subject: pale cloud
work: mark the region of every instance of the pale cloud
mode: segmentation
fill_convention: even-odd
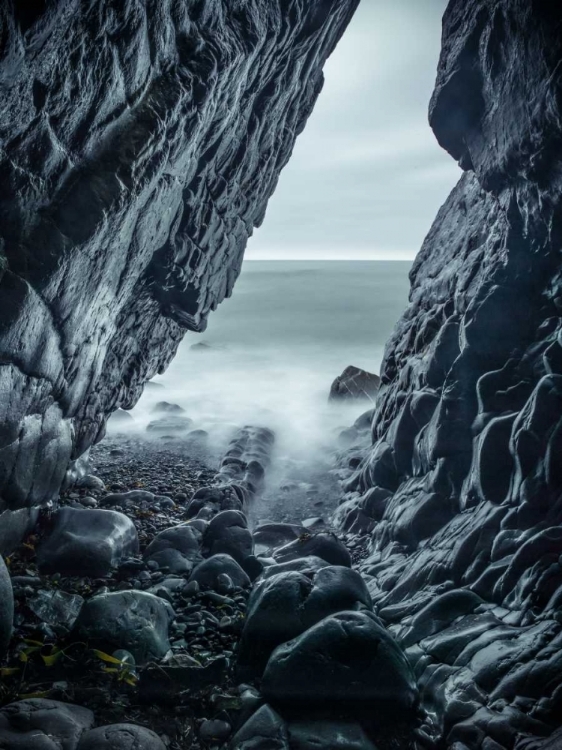
[[[438,145],[427,122],[427,106],[432,92],[439,52],[442,14],[447,0],[363,0],[353,22],[326,66],[326,85],[306,129],[297,142],[292,159],[281,176],[277,191],[271,200],[264,225],[251,240],[246,258],[294,259],[319,258],[414,258],[438,209],[461,174],[456,164]]]

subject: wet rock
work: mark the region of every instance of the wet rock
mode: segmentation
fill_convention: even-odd
[[[77,480],[76,487],[82,489],[86,489],[101,492],[106,490],[105,485],[103,481],[98,477],[91,474],[87,474]]]
[[[0,658],[2,658],[8,646],[11,637],[13,624],[14,608],[12,585],[8,571],[2,557],[0,555]]]
[[[75,594],[69,594],[63,591],[57,590],[39,590],[36,595],[27,600],[27,605],[31,610],[39,619],[48,624],[54,626],[59,626],[70,629],[76,620],[79,614],[84,601],[83,597]]]
[[[346,547],[333,533],[322,533],[312,534],[306,533],[293,542],[277,549],[273,554],[273,559],[278,563],[283,563],[303,557],[313,556],[318,557],[333,565],[340,565],[351,567],[351,557]]]
[[[60,750],[76,750],[82,734],[94,724],[94,715],[89,709],[48,699],[35,698],[12,703],[0,709],[0,747],[6,750]]]
[[[201,552],[202,534],[193,524],[183,524],[160,532],[156,536],[146,549],[144,555],[146,560],[156,562],[161,569],[165,568],[174,573],[190,573],[196,564],[202,560]]]
[[[225,741],[230,735],[232,730],[229,723],[221,720],[216,719],[214,720],[205,720],[200,727],[199,732],[199,736],[203,741],[208,743]]]
[[[417,700],[417,687],[407,659],[398,645],[369,612],[344,612],[327,617],[300,636],[277,648],[270,657],[263,677],[262,692],[267,700],[293,704],[314,704],[333,702],[357,708],[366,703],[383,703],[408,712],[412,710]]]
[[[154,493],[144,490],[131,490],[124,492],[116,492],[110,493],[100,499],[100,504],[104,506],[114,507],[119,506],[124,508],[137,506],[142,503],[154,503],[156,499]]]
[[[320,558],[312,555],[311,556],[301,557],[282,563],[268,564],[260,575],[260,579],[267,579],[280,573],[291,571],[297,571],[311,578],[317,571],[329,566],[331,564]]]
[[[137,553],[139,544],[136,530],[132,521],[126,516],[115,511],[97,509],[83,510],[66,507],[58,510],[53,516],[49,531],[37,549],[37,562],[42,573],[58,573],[69,576],[105,577],[123,560]]]
[[[362,399],[374,401],[380,388],[380,376],[352,366],[348,366],[333,382],[330,391],[330,400],[339,400]]]
[[[97,595],[85,603],[75,624],[74,631],[77,636],[92,644],[101,647],[122,648],[131,652],[139,665],[153,659],[160,660],[170,648],[168,637],[169,626],[175,614],[169,603],[161,598],[145,592],[137,591],[119,591]]]
[[[205,560],[197,565],[193,571],[189,579],[189,583],[197,582],[202,589],[211,589],[217,591],[221,584],[220,576],[224,574],[228,575],[235,587],[244,588],[249,587],[251,583],[249,577],[236,561],[231,556],[224,554],[217,554]]]
[[[252,535],[248,528],[247,520],[243,513],[233,510],[224,510],[212,518],[205,532],[203,542],[203,553],[207,556],[219,554],[228,554],[240,564],[253,553],[253,540]]]
[[[361,726],[355,723],[342,721],[332,721],[323,719],[315,721],[292,721],[289,725],[289,734],[292,750],[376,750],[376,746],[370,740]]]
[[[188,655],[179,653],[174,655],[163,663],[156,665],[149,665],[142,671],[139,685],[140,697],[147,702],[155,702],[164,704],[175,703],[178,693],[196,693],[211,686],[221,685],[225,681],[229,664],[228,660],[222,656],[212,659],[202,665]]]
[[[264,705],[254,714],[248,720],[236,734],[231,743],[228,750],[290,750],[288,731],[284,719],[268,705]]]
[[[85,733],[79,743],[77,750],[165,750],[166,746],[154,732],[144,727],[124,723],[98,727]]]
[[[254,530],[253,536],[258,555],[270,555],[275,549],[298,539],[302,534],[306,533],[306,529],[300,524],[278,523],[266,523],[258,525]]]

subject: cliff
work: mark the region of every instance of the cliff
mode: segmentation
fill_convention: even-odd
[[[103,436],[105,421],[113,409],[133,407],[149,378],[166,368],[186,330],[203,331],[208,314],[233,290],[249,235],[263,219],[268,199],[322,88],[322,67],[351,17],[359,0],[288,0],[280,3],[177,0],[162,2],[60,0],[50,3],[5,2],[0,10],[0,325],[0,510],[38,506],[55,497],[78,458]],[[26,512],[3,516],[0,549],[8,546],[17,527],[25,526]]]
[[[561,293],[562,201],[562,18],[554,3],[541,0],[452,0],[444,16],[442,53],[429,119],[439,142],[466,171],[437,217],[412,268],[410,303],[387,346],[381,372],[382,384],[373,423],[373,448],[347,485],[348,494],[338,513],[343,526],[372,529],[368,558],[363,564],[378,613],[406,648],[416,672],[427,717],[420,737],[445,740],[448,746],[478,748],[511,748],[524,736],[544,736],[559,726],[562,713],[562,463],[562,350]]]

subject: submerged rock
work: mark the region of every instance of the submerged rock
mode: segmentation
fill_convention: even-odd
[[[135,555],[138,551],[139,545],[137,531],[132,521],[125,515],[115,511],[97,509],[85,510],[63,507],[54,514],[49,531],[36,550],[39,569],[44,573],[58,573],[69,576],[104,577],[124,559]]]

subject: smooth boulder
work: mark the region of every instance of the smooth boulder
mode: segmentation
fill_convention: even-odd
[[[0,750],[75,750],[83,733],[91,728],[94,722],[94,714],[89,709],[74,705],[53,700],[34,698],[11,703],[0,709]]]
[[[286,725],[281,716],[268,705],[264,705],[254,713],[235,735],[228,750],[290,750],[289,739]]]
[[[75,624],[74,631],[78,637],[94,645],[124,649],[131,652],[139,664],[163,658],[170,648],[168,637],[169,626],[174,616],[174,612],[170,604],[162,598],[144,591],[116,591],[97,595],[85,603]]]
[[[116,511],[98,509],[86,510],[66,507],[58,510],[53,516],[51,528],[37,550],[37,559],[40,572],[48,574],[58,573],[68,576],[78,576],[101,577],[107,576],[123,559],[136,555],[139,549],[139,543],[136,528],[130,518]]]
[[[152,731],[143,727],[125,723],[97,727],[84,734],[76,750],[166,750],[166,744]]]
[[[327,532],[321,532],[314,534],[306,534],[276,550],[273,554],[273,558],[276,562],[281,563],[303,557],[314,556],[321,558],[331,565],[342,565],[350,568],[352,563],[350,554],[346,547],[334,534]]]
[[[236,510],[224,510],[212,518],[205,533],[203,541],[203,553],[207,556],[218,554],[228,554],[241,565],[253,552],[253,540],[252,535],[248,528],[248,523],[244,514]]]
[[[0,660],[8,647],[12,632],[14,612],[14,604],[12,586],[9,573],[7,569],[3,558],[0,555]]]
[[[366,734],[363,728],[357,723],[342,721],[312,720],[292,721],[288,728],[292,750],[378,750]]]
[[[401,648],[371,613],[363,612],[344,612],[327,617],[298,637],[280,646],[272,653],[265,670],[262,685],[262,692],[267,701],[304,705],[332,702],[357,708],[370,702],[388,704],[395,710],[410,711],[417,701],[417,688],[411,668]]]
[[[195,524],[183,524],[165,530],[156,535],[145,551],[144,556],[145,560],[156,562],[160,568],[165,568],[174,573],[190,573],[196,564],[202,560],[200,549],[203,535]]]
[[[224,554],[217,554],[205,560],[197,565],[189,578],[189,582],[196,581],[202,589],[207,589],[216,590],[221,587],[221,577],[224,573],[230,578],[235,587],[242,588],[249,587],[251,583],[250,578],[237,562],[231,556]]]

